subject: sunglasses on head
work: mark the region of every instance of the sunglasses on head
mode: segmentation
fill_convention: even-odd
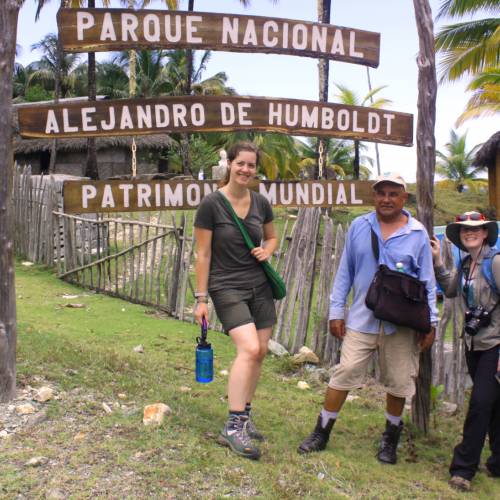
[[[462,214],[457,216],[455,220],[457,221],[455,222],[476,221],[485,221],[486,219],[484,215],[480,213],[476,212],[473,212],[469,214]]]

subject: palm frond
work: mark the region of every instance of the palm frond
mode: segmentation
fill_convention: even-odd
[[[436,19],[440,19],[446,17],[459,17],[465,14],[473,14],[481,10],[487,12],[491,11],[493,14],[498,13],[499,5],[498,0],[443,0],[439,9]]]

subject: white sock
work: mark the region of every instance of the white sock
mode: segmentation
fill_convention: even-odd
[[[338,412],[333,412],[329,411],[324,408],[323,408],[320,413],[322,421],[322,426],[323,428],[327,425],[329,420],[332,419],[336,419],[338,415]]]
[[[400,423],[402,419],[401,420],[401,416],[395,416],[388,414],[390,413],[385,412],[385,416],[388,421],[393,425],[399,426]]]

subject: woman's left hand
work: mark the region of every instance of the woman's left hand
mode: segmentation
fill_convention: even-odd
[[[255,247],[252,251],[251,249],[251,254],[260,262],[266,261],[270,256],[268,252],[265,248],[261,247]]]

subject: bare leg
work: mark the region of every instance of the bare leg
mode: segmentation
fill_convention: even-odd
[[[255,371],[253,372],[250,386],[246,402],[250,403],[253,399],[258,382],[260,378],[262,368],[262,364],[264,360],[268,350],[268,343],[272,333],[272,327],[263,329],[257,330],[257,332],[259,343],[259,353]]]
[[[256,381],[260,372],[260,346],[258,334],[254,324],[250,323],[231,330],[229,333],[237,349],[237,354],[230,371],[228,385],[228,397],[229,409],[235,411],[244,411],[248,396],[252,391],[255,391]]]
[[[324,408],[328,411],[333,412],[339,412],[343,405],[347,397],[349,391],[338,390],[328,387],[325,396],[324,404]]]
[[[397,397],[387,393],[386,398],[386,409],[387,413],[391,415],[396,417],[401,416],[404,410],[405,398]]]

